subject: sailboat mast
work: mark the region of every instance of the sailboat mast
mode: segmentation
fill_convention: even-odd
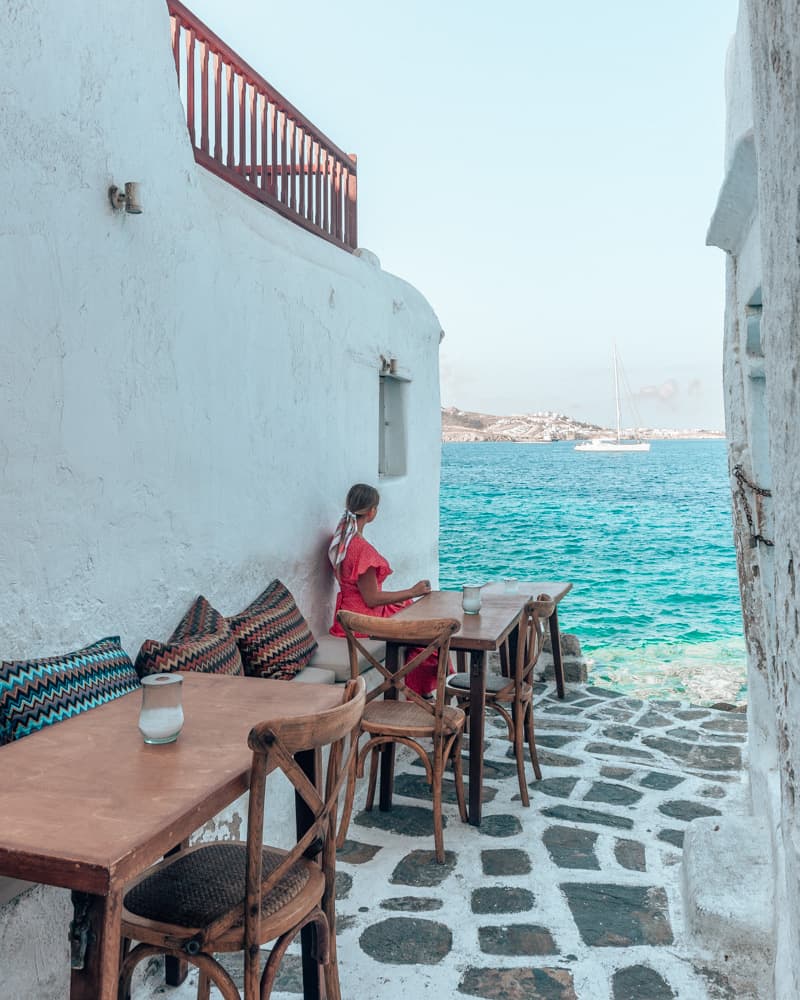
[[[618,365],[616,345],[614,345],[613,352],[614,374],[615,397],[616,417],[616,439],[618,444],[621,439],[621,428],[620,405],[619,390],[618,369]]]

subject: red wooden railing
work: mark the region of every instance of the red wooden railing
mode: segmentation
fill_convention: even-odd
[[[185,105],[189,133],[197,162],[255,199],[308,230],[351,252],[357,247],[357,173],[356,156],[344,153],[178,0],[167,0],[172,26],[172,44],[181,94]]]

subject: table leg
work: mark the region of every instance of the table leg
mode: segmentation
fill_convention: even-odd
[[[104,896],[76,892],[72,893],[74,919],[70,929],[72,948],[72,965],[70,989],[70,1000],[117,1000],[120,961],[122,893],[121,888]]]
[[[499,652],[501,671],[502,676],[508,677],[512,677],[514,673],[517,654],[519,631],[516,627],[501,645]]]
[[[315,941],[316,929],[312,923],[301,929],[301,952],[304,1000],[320,1000],[324,995],[320,974],[320,967],[315,956]],[[321,771],[321,758],[320,751],[311,749],[297,753],[295,759],[309,779],[317,788]],[[295,792],[296,827],[298,839],[306,832],[313,821],[313,814],[301,796]],[[335,928],[331,931],[335,933]]]
[[[187,961],[171,956],[165,956],[165,981],[166,985],[175,987],[180,985],[186,980],[188,973],[189,965]]]
[[[392,798],[394,778],[395,752],[395,743],[389,743],[383,745],[380,749],[379,811],[390,811],[392,806]],[[388,670],[394,673],[398,669],[400,647],[387,643],[385,664]],[[397,699],[397,689],[391,688],[385,692],[384,699]]]
[[[549,626],[554,672],[557,689],[557,696],[561,699],[565,698],[564,676],[560,642],[560,635],[557,610],[556,606],[552,614],[549,619]]]
[[[469,728],[469,798],[468,808],[470,825],[480,826],[482,805],[483,753],[485,710],[485,690],[486,654],[482,651],[470,651],[470,702],[468,722]]]

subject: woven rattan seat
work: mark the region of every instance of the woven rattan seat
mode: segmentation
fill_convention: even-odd
[[[517,627],[505,641],[501,651],[501,660],[508,675],[487,674],[485,688],[485,709],[497,712],[506,722],[509,741],[513,744],[521,799],[524,806],[529,806],[528,786],[525,771],[524,742],[527,741],[530,758],[536,779],[541,780],[541,771],[535,745],[532,678],[543,645],[544,625],[554,610],[554,603],[548,595],[540,595],[537,599],[527,602],[521,614]],[[459,705],[469,712],[470,704],[470,677],[468,671],[463,670],[447,678],[447,691],[457,697]],[[517,647],[512,648],[512,637]]]
[[[251,730],[247,742],[252,751],[246,843],[218,842],[197,845],[175,852],[136,879],[124,896],[122,920],[124,960],[120,972],[120,998],[129,998],[132,972],[143,959],[160,954],[196,965],[199,970],[197,1000],[209,1000],[212,981],[224,1000],[241,1000],[242,994],[226,969],[213,957],[216,952],[244,951],[244,1000],[269,1000],[285,949],[302,929],[311,924],[316,934],[314,951],[322,971],[326,1000],[341,1000],[336,957],[335,888],[336,816],[339,795],[355,761],[358,733],[365,703],[365,683],[361,678],[347,682],[341,706],[317,714],[262,723]],[[267,775],[279,771],[292,785],[303,812],[302,831],[294,847],[286,851],[262,844]],[[327,773],[313,783],[296,759],[318,759],[327,747]],[[262,974],[261,944],[274,942]],[[140,942],[126,955],[130,940]]]
[[[485,690],[487,694],[492,694],[497,695],[509,688],[509,677],[491,673],[486,675],[485,684]],[[459,672],[448,677],[447,684],[448,688],[468,692],[470,688],[470,678],[468,672]],[[507,700],[513,700],[513,691],[507,696]]]
[[[436,727],[436,721],[432,713],[414,702],[406,702],[377,700],[369,703],[366,708],[362,722],[362,730],[367,732],[396,731],[401,735],[411,735],[417,738],[432,737]],[[454,733],[464,726],[464,714],[463,710],[446,705],[443,710],[442,728],[445,733]]]
[[[394,743],[401,743],[414,751],[422,761],[432,793],[435,853],[439,862],[444,863],[442,804],[442,782],[445,764],[452,760],[456,795],[462,822],[467,820],[463,786],[461,747],[465,718],[464,710],[447,705],[446,678],[449,667],[449,639],[461,626],[456,619],[433,619],[406,623],[400,618],[378,618],[340,610],[338,617],[347,637],[352,677],[358,676],[360,662],[366,656],[383,679],[368,695],[359,735],[368,737],[351,769],[337,844],[343,846],[352,810],[356,777],[363,776],[366,757],[371,754],[370,776],[365,807],[369,812],[373,808],[380,750]],[[438,656],[437,684],[433,700],[424,699],[406,686],[405,679],[408,673],[434,653]],[[360,640],[365,637],[405,647],[409,651],[405,663],[395,669],[388,655],[385,664],[371,655]],[[433,754],[419,743],[419,739],[432,740]]]
[[[153,874],[145,878],[126,894],[123,904],[129,912],[148,919],[194,928],[212,923],[238,904],[242,904],[247,866],[247,843],[219,842],[183,852],[170,864],[157,867]],[[261,912],[263,916],[271,915],[289,903],[307,884],[311,875],[311,864],[302,859],[291,866],[272,891],[261,897]],[[262,872],[266,876],[284,860],[287,852],[265,846],[262,852]]]

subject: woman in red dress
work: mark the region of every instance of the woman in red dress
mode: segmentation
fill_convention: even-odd
[[[382,618],[391,617],[414,599],[431,591],[429,580],[421,580],[409,588],[397,591],[383,591],[383,582],[393,572],[388,562],[363,536],[363,528],[376,518],[380,496],[376,488],[364,484],[355,484],[348,492],[345,511],[335,531],[329,550],[329,557],[340,588],[337,597],[331,634],[344,638],[345,634],[336,616],[341,609]],[[424,696],[436,689],[437,656],[433,655],[406,676],[407,687]]]

